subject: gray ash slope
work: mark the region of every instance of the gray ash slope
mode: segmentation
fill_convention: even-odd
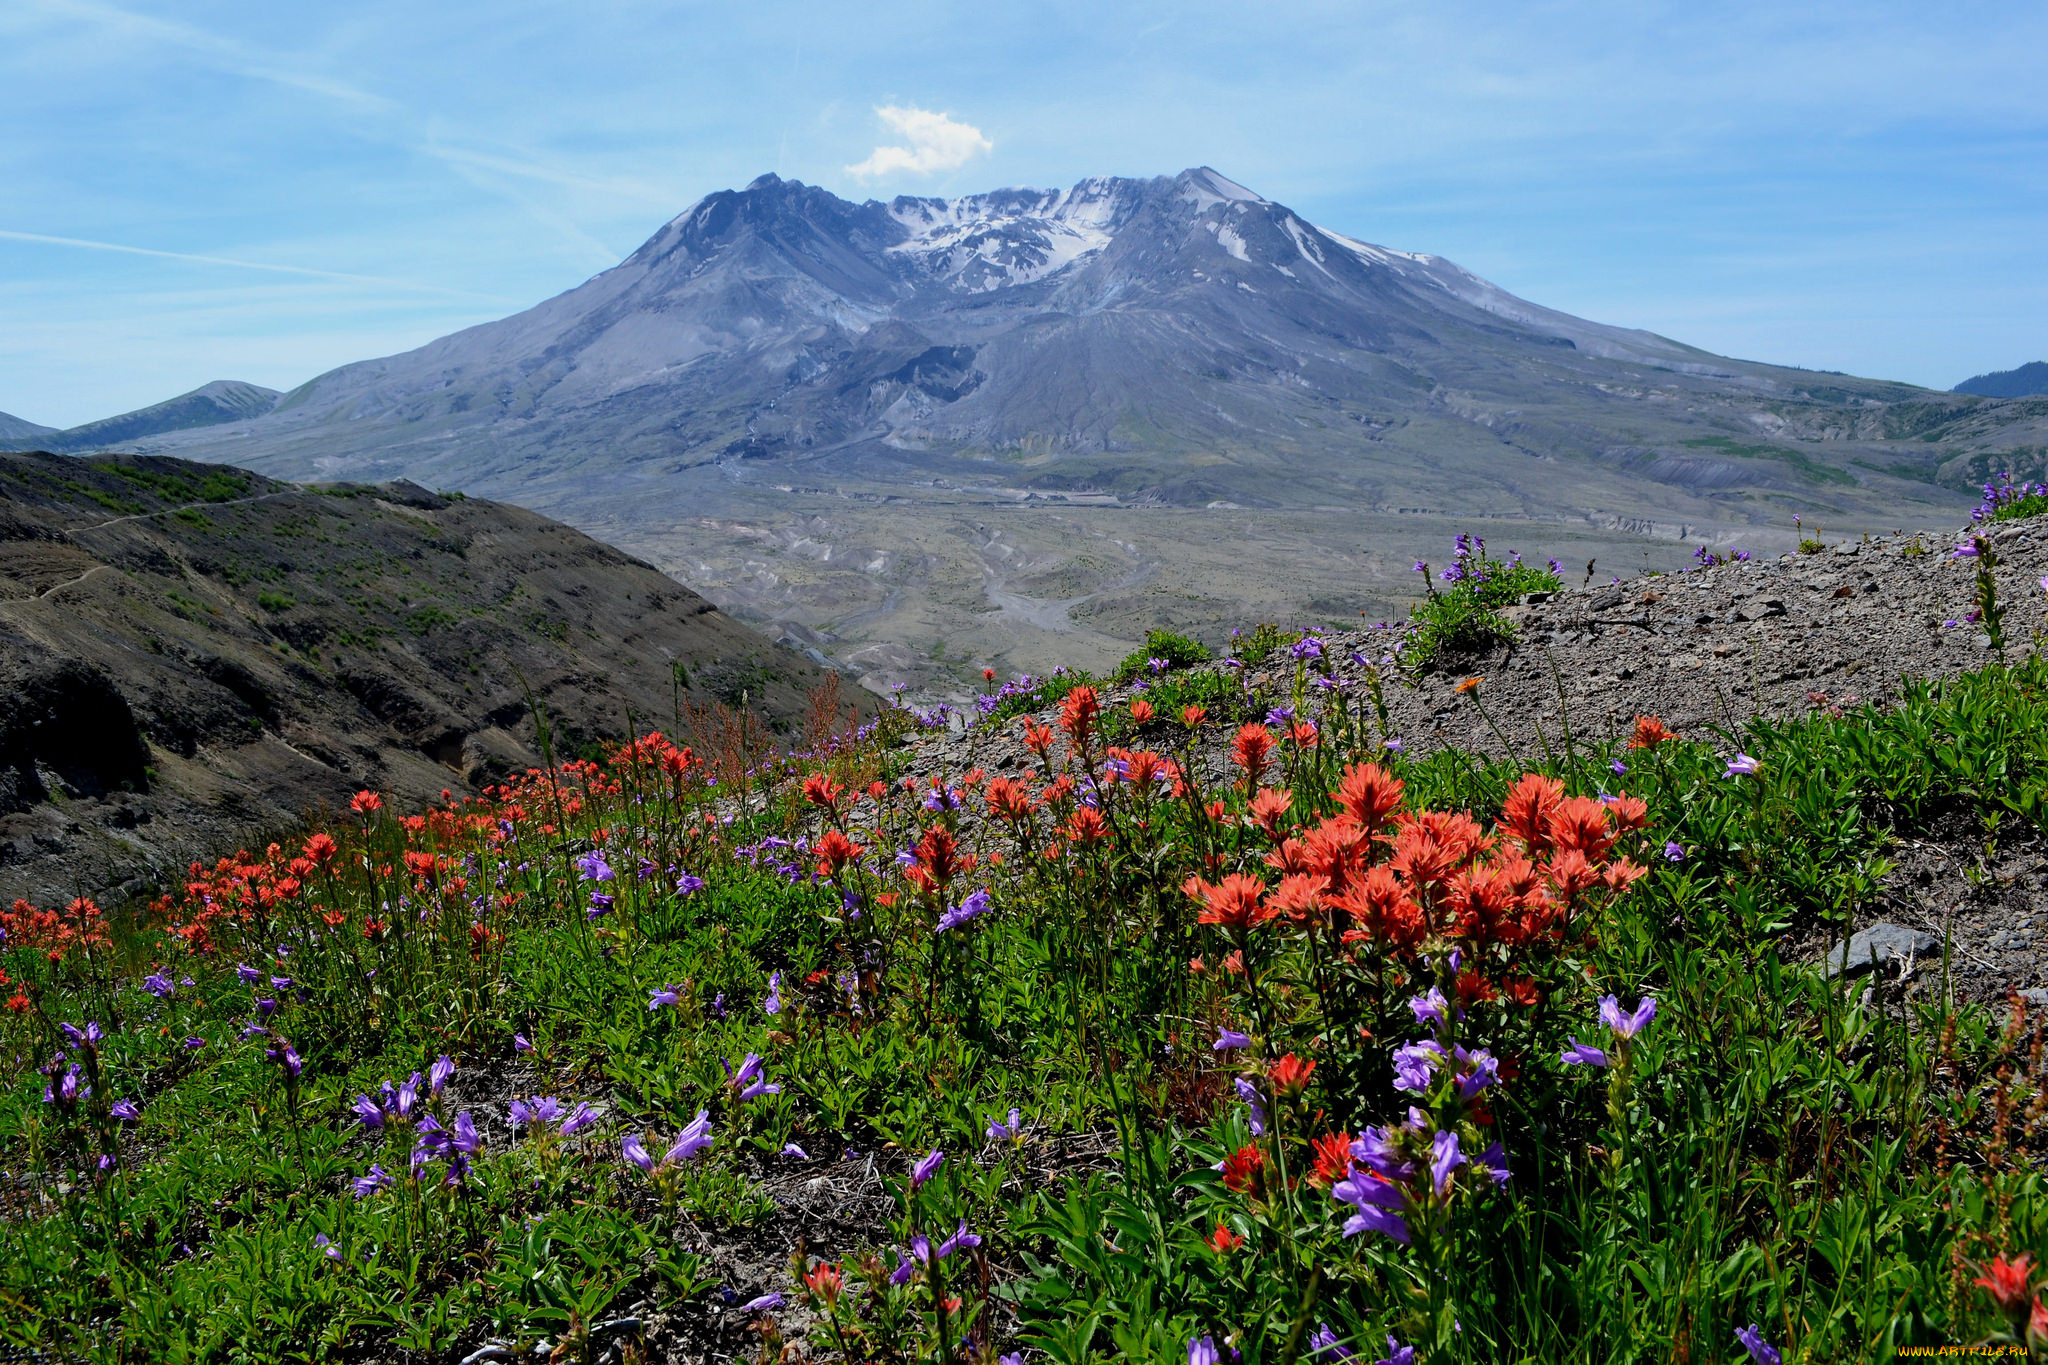
[[[1532,760],[1567,743],[1626,743],[1637,715],[1654,714],[1688,738],[1733,737],[1751,717],[1784,718],[1824,707],[1896,701],[1906,679],[1937,679],[1983,668],[1994,656],[1975,626],[1955,625],[1971,610],[1976,569],[1948,553],[1963,533],[1843,540],[1822,551],[1575,588],[1509,609],[1521,633],[1517,643],[1385,686],[1391,726],[1411,753],[1445,748]],[[2002,1000],[2007,991],[2048,989],[2048,841],[2009,825],[1988,858],[1982,830],[1968,821],[1906,837],[1888,853],[1895,865],[1874,902],[1857,909],[1855,930],[1883,922],[1953,940],[1952,969],[1962,993],[1981,1000]],[[1992,527],[2010,653],[2016,658],[2048,637],[2048,598],[2036,586],[2048,572],[2048,519]],[[996,773],[1036,767],[1012,723],[1000,732],[927,738],[914,767],[919,775],[954,774],[976,764]],[[1355,685],[1364,674],[1351,655],[1379,658],[1390,642],[1382,631],[1342,631],[1327,637],[1331,674]],[[1248,669],[1248,684],[1279,700],[1291,692],[1296,669],[1284,650]],[[1227,759],[1220,745],[1204,755],[1211,778],[1221,777]],[[1919,987],[1939,972],[1938,956],[1920,965]],[[1479,705],[1454,689],[1477,675]],[[1111,688],[1105,704],[1123,705],[1127,693]]]
[[[191,858],[216,856],[371,787],[412,809],[542,760],[529,695],[546,714],[557,758],[646,724],[674,727],[678,700],[746,702],[772,726],[797,723],[822,670],[763,639],[655,569],[532,512],[479,500],[445,498],[408,484],[305,489],[236,471],[153,457],[73,458],[0,455],[0,904],[20,895],[41,904],[161,884]]]

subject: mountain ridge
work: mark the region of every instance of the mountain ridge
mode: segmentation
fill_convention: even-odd
[[[1766,548],[1790,537],[1793,514],[1859,530],[1953,516],[1983,472],[2048,444],[2048,409],[1720,357],[1651,333],[1580,319],[1520,298],[1438,256],[1383,247],[1318,225],[1204,166],[1166,177],[1091,177],[1065,189],[857,202],[775,175],[702,197],[614,267],[519,314],[313,378],[257,417],[138,443],[302,479],[414,479],[531,505],[647,556],[741,616],[866,669],[872,686],[967,676],[983,661],[1027,670],[1117,657],[1157,621],[1213,634],[1247,618],[1399,609],[1408,563],[1482,518],[1566,552],[1644,568],[1681,559],[1680,541]],[[1215,542],[1255,546],[1232,562]]]
[[[1971,377],[1956,385],[1952,392],[1999,398],[2014,398],[2048,394],[2048,362],[2033,361],[2007,371],[1993,371]]]

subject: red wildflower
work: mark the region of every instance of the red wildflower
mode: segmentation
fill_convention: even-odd
[[[1130,714],[1134,723],[1142,725],[1148,723],[1154,719],[1156,713],[1150,702],[1142,697],[1133,701],[1130,706]]]
[[[1263,1154],[1257,1147],[1248,1145],[1225,1159],[1223,1170],[1224,1182],[1231,1191],[1241,1193],[1251,1190],[1256,1191],[1265,1161]]]
[[[383,804],[382,799],[375,791],[363,790],[355,794],[350,803],[351,810],[359,814],[366,815],[381,809]]]
[[[827,773],[815,772],[806,777],[802,785],[802,793],[806,802],[835,812],[846,795],[845,788]]]
[[[1291,1052],[1269,1064],[1268,1074],[1277,1092],[1290,1096],[1300,1094],[1305,1088],[1316,1066],[1314,1061],[1304,1061]]]
[[[1219,1222],[1208,1240],[1208,1245],[1218,1253],[1226,1255],[1243,1246],[1246,1239],[1241,1235],[1233,1233],[1227,1226]]]
[[[1233,761],[1245,770],[1247,786],[1255,788],[1274,747],[1273,735],[1263,726],[1257,723],[1247,723],[1239,731],[1234,739],[1232,753]]]
[[[1381,825],[1401,805],[1405,784],[1377,764],[1353,764],[1346,768],[1336,794],[1338,801],[1353,818],[1369,832],[1376,832]]]
[[[318,832],[307,838],[304,847],[304,856],[317,866],[323,867],[338,855],[338,846],[333,838],[325,832]]]
[[[1532,773],[1524,775],[1511,791],[1504,802],[1499,825],[1521,842],[1532,858],[1548,851],[1551,846],[1551,816],[1563,799],[1563,784],[1559,780]]]
[[[1315,1185],[1326,1187],[1346,1178],[1351,1166],[1350,1147],[1353,1139],[1348,1132],[1318,1136],[1312,1143],[1313,1165],[1308,1179]]]
[[[1012,779],[999,777],[991,781],[985,794],[990,814],[1004,820],[1014,822],[1028,818],[1034,808],[1034,802],[1028,787]]]
[[[1269,788],[1261,788],[1250,804],[1250,817],[1270,838],[1279,839],[1279,821],[1291,807],[1293,799],[1291,792]]]
[[[1640,715],[1635,718],[1634,734],[1629,745],[1630,749],[1653,748],[1665,741],[1678,738],[1676,733],[1668,729],[1658,716],[1652,715],[1644,716]]]
[[[1028,749],[1042,757],[1050,750],[1054,737],[1054,731],[1049,727],[1027,717],[1023,723],[1024,741]]]
[[[1616,838],[1607,806],[1592,798],[1574,797],[1563,800],[1552,813],[1550,823],[1551,841],[1556,848],[1581,850],[1589,862],[1597,863],[1603,859]]]
[[[2010,1314],[2014,1307],[2024,1301],[2029,1291],[2029,1281],[2033,1266],[2031,1254],[2024,1253],[2010,1262],[2002,1255],[1997,1256],[1986,1274],[1972,1282],[1986,1288],[1997,1302],[2001,1311]]]
[[[805,1273],[804,1281],[810,1292],[821,1298],[829,1305],[835,1302],[842,1289],[843,1281],[840,1270],[833,1264],[821,1262]]]
[[[864,850],[836,828],[827,830],[814,846],[813,850],[817,857],[819,874],[828,878],[834,876],[848,863],[860,857]]]
[[[1185,725],[1190,728],[1198,728],[1207,718],[1207,712],[1205,707],[1197,704],[1190,704],[1183,709],[1182,718]]]
[[[1098,695],[1092,685],[1082,684],[1071,689],[1061,703],[1059,721],[1060,728],[1078,745],[1084,745],[1101,708]]]
[[[1109,836],[1109,828],[1100,811],[1094,808],[1083,806],[1074,810],[1065,827],[1066,836],[1073,844],[1088,846],[1098,843]]]
[[[1198,923],[1218,924],[1237,931],[1244,931],[1273,917],[1277,911],[1261,906],[1260,899],[1266,888],[1258,879],[1239,873],[1231,873],[1220,885],[1212,886],[1198,878],[1191,878],[1185,890],[1204,901],[1205,907],[1198,917]]]

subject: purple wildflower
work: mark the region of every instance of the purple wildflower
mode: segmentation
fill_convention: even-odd
[[[928,1155],[918,1161],[912,1170],[912,1190],[919,1188],[933,1176],[945,1159],[943,1152],[935,1147]]]
[[[614,878],[614,872],[600,850],[594,849],[576,858],[575,863],[582,880],[598,883],[611,882]]]
[[[1569,1046],[1563,1053],[1561,1059],[1565,1064],[1604,1067],[1610,1064],[1606,1052],[1572,1038]]]
[[[1436,1133],[1432,1141],[1431,1173],[1436,1193],[1442,1195],[1454,1169],[1468,1160],[1461,1150],[1457,1133],[1450,1130],[1443,1130]]]
[[[1247,1078],[1241,1076],[1234,1078],[1234,1086],[1239,1097],[1249,1110],[1249,1132],[1254,1137],[1264,1136],[1267,1116],[1262,1106],[1257,1089]]]
[[[707,1110],[701,1108],[696,1117],[680,1131],[676,1140],[664,1154],[663,1163],[676,1163],[688,1159],[709,1148],[713,1144],[712,1127]]]
[[[1427,1023],[1441,1029],[1450,1023],[1448,1002],[1439,988],[1433,986],[1425,995],[1417,995],[1409,1000],[1408,1005],[1419,1023]]]
[[[385,1122],[385,1113],[382,1105],[365,1094],[359,1094],[351,1106],[351,1111],[357,1116],[360,1126],[365,1129],[381,1129]]]
[[[1734,758],[1728,761],[1724,777],[1746,777],[1756,775],[1761,766],[1757,759],[1745,753],[1739,752]]]
[[[437,1097],[456,1068],[451,1058],[443,1054],[429,1067],[428,1078],[429,1092]]]
[[[643,1144],[640,1134],[636,1133],[626,1136],[622,1141],[621,1147],[623,1158],[644,1172],[651,1174],[656,1163]]]
[[[351,1188],[357,1198],[364,1198],[394,1183],[392,1178],[379,1164],[373,1164],[366,1175],[357,1178],[351,1182]]]
[[[1211,1336],[1205,1334],[1198,1338],[1190,1338],[1187,1345],[1187,1365],[1221,1365],[1221,1357]]]
[[[1000,1141],[1015,1138],[1021,1129],[1021,1115],[1019,1109],[1012,1107],[1009,1112],[1007,1122],[1000,1122],[991,1116],[987,1126],[986,1135],[990,1140]]]
[[[1394,1088],[1399,1091],[1419,1094],[1426,1090],[1435,1071],[1443,1063],[1446,1055],[1440,1045],[1432,1040],[1422,1040],[1410,1043],[1396,1050],[1393,1056],[1395,1075]]]
[[[190,1035],[183,1042],[183,1046],[188,1050],[196,1051],[204,1048],[207,1044],[205,1039],[196,1035]]]
[[[785,1144],[781,1154],[785,1156],[792,1156],[801,1160],[809,1160],[809,1154],[796,1143],[792,1142]]]
[[[1654,997],[1642,997],[1634,1011],[1627,1015],[1623,1014],[1616,997],[1608,996],[1600,999],[1600,1018],[1620,1039],[1630,1040],[1654,1019],[1656,1012],[1656,1002]]]
[[[765,1312],[782,1307],[785,1300],[781,1292],[771,1292],[755,1298],[740,1306],[738,1311],[744,1314]]]
[[[664,1006],[677,1007],[680,1002],[679,987],[672,985],[664,985],[651,994],[647,1008],[652,1012]]]
[[[114,1117],[127,1121],[138,1121],[141,1113],[133,1100],[123,1099],[114,1102],[110,1108],[110,1112]]]
[[[159,971],[146,976],[141,983],[145,990],[160,999],[167,997],[173,993],[176,988],[166,973]]]
[[[782,1002],[779,992],[781,973],[778,971],[771,974],[769,981],[769,992],[763,1003],[763,1013],[772,1016],[778,1014],[782,1008]]]
[[[1247,1034],[1229,1029],[1228,1027],[1219,1025],[1218,1036],[1211,1048],[1217,1052],[1222,1052],[1250,1047],[1252,1041]]]
[[[1759,1325],[1753,1323],[1749,1327],[1737,1330],[1736,1337],[1755,1365],[1781,1365],[1781,1353],[1764,1340]]]
[[[558,1130],[560,1136],[566,1138],[572,1136],[577,1132],[596,1123],[600,1117],[599,1113],[591,1108],[587,1102],[579,1102],[577,1107],[561,1124]]]

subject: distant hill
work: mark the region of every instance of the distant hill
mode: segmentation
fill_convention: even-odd
[[[2028,363],[2012,370],[1992,372],[1975,376],[1955,386],[1954,392],[1986,397],[2007,398],[2048,395],[2048,362],[2037,361]]]
[[[0,411],[0,442],[29,439],[46,436],[57,429],[33,423]]]
[[[0,439],[15,449],[43,449],[59,453],[95,452],[149,437],[248,420],[270,412],[280,396],[278,391],[239,381],[214,381],[178,397],[134,411],[60,431],[41,427],[15,434],[0,427]]]
[[[679,702],[743,704],[771,729],[795,726],[824,671],[769,642],[653,568],[534,513],[487,501],[440,497],[408,483],[304,489],[234,469],[150,457],[0,454],[0,905],[19,895],[43,905],[84,892],[141,888],[194,857],[211,856],[373,787],[412,807],[541,761],[530,696],[544,710],[558,759],[639,726],[674,730]]]

